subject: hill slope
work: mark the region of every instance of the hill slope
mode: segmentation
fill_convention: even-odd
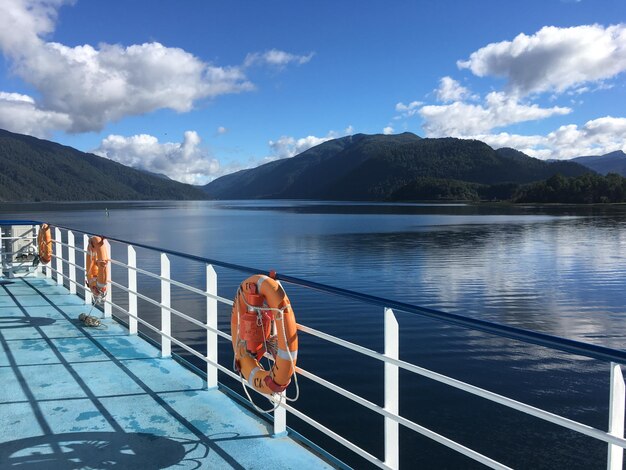
[[[122,165],[111,160],[48,141],[6,131],[0,129],[0,201],[77,200],[129,200],[168,199],[172,200],[185,199],[207,199],[206,193],[195,187],[170,180]]]
[[[581,164],[599,173],[605,175],[609,173],[616,173],[626,177],[626,155],[623,151],[620,150],[600,156],[585,156],[572,159],[570,161]]]
[[[219,178],[204,187],[210,196],[218,199],[283,198],[357,200],[380,200],[387,199],[404,187],[421,178],[433,178],[439,180],[454,180],[482,184],[527,183],[548,178],[557,172],[567,176],[577,176],[589,171],[580,165],[569,162],[547,163],[512,149],[501,149],[496,151],[481,141],[450,138],[436,139],[423,139],[410,133],[395,135],[369,135],[359,134],[325,142],[294,157],[269,163],[253,169],[245,170]]]

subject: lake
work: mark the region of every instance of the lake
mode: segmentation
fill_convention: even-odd
[[[0,204],[0,218],[34,219],[228,262],[277,272],[343,288],[613,348],[625,349],[626,329],[626,206],[545,206],[336,203],[305,201],[205,201],[201,202],[159,202]],[[460,328],[396,311],[400,327],[400,359],[602,429],[608,426],[609,365]],[[515,468],[605,468],[606,445],[470,395],[401,371],[401,415]],[[299,322],[376,350],[382,350],[382,309],[285,284]],[[382,418],[302,378],[300,398],[296,406],[377,456],[382,454]],[[382,405],[382,366],[302,334],[298,365]],[[401,428],[401,464],[408,468],[481,468],[476,464],[438,444]],[[290,416],[288,423],[358,468],[365,468],[363,461]],[[173,278],[202,288],[204,266],[172,259]],[[198,296],[174,288],[172,306],[201,319],[204,308]],[[218,268],[219,294],[230,299],[246,275]],[[203,350],[203,335],[183,321],[174,321],[174,335]],[[158,273],[158,256],[139,250],[140,266]],[[220,362],[228,366],[233,357],[229,342],[220,343]],[[140,276],[140,291],[158,293],[158,283]],[[158,320],[158,310],[140,301],[141,316]],[[220,306],[220,328],[228,330],[230,310]],[[125,272],[114,266],[113,278],[125,283]],[[114,300],[124,307],[124,292],[113,290]],[[126,261],[126,254],[113,243],[114,256]],[[240,384],[225,380],[234,390],[241,391]]]

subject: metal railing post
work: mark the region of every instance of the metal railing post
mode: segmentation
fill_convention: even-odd
[[[274,410],[273,423],[273,433],[272,437],[278,438],[283,437],[287,435],[286,416],[286,410],[283,406],[279,406]],[[284,397],[286,392],[281,392],[283,404],[286,401]]]
[[[68,230],[67,234],[68,240],[68,257],[69,265],[68,263],[69,273],[69,286],[70,294],[76,294],[76,271],[75,260],[76,262],[75,253],[75,237],[72,231]]]
[[[608,432],[615,436],[624,438],[624,422],[625,412],[626,388],[620,364],[611,362],[610,383],[609,423],[609,427]],[[608,451],[607,470],[622,470],[623,466],[623,448],[613,444],[608,444]]]
[[[171,284],[169,283],[170,275],[170,261],[166,254],[162,253],[161,256],[161,277],[165,279],[161,279],[161,302],[162,306],[161,311],[161,332],[171,337],[171,313],[169,309],[171,301]],[[171,356],[171,340],[162,336],[161,339],[161,357],[166,358]]]
[[[287,410],[282,406],[277,406],[273,413],[273,433],[272,437],[277,438],[283,437],[287,435]],[[286,403],[286,391],[283,391],[279,399],[282,403]],[[277,330],[275,322],[272,324],[272,328],[271,335],[277,335]]]
[[[39,225],[33,225],[35,240],[33,243],[35,247],[35,251],[38,256],[39,250],[38,241],[39,229]],[[43,266],[41,262],[39,262],[35,270],[35,271],[37,275],[41,275],[43,272]],[[0,242],[0,246],[1,248],[1,244]]]
[[[7,274],[8,276],[10,272],[9,262],[6,251],[4,248],[5,244],[3,241],[3,227],[0,226],[0,278],[2,278],[4,274],[5,267],[8,271]]]
[[[399,412],[399,370],[398,366],[388,363],[384,363],[384,409],[397,415]],[[399,469],[399,423],[386,416],[384,419],[384,433],[385,463],[391,469]],[[392,309],[384,308],[384,352],[385,356],[395,359],[399,359],[399,330],[398,323]]]
[[[5,268],[6,260],[6,256],[4,252],[3,233],[3,228],[4,227],[0,226],[0,278],[2,278],[4,274],[3,272]]]
[[[62,275],[63,271],[62,248],[61,241],[61,232],[59,228],[55,228],[55,239],[54,241],[55,245],[56,265],[56,281],[57,285],[63,285],[63,279]]]
[[[136,316],[138,315],[137,302],[137,272],[132,268],[136,268],[136,253],[134,249],[131,245],[128,245],[128,291],[128,303],[129,313]],[[134,335],[138,333],[138,324],[137,319],[129,315],[129,334]]]
[[[108,264],[107,275],[107,289],[105,294],[104,311],[104,317],[109,319],[112,315],[112,286],[111,281],[112,269],[113,265],[109,260]],[[111,246],[109,242],[105,238],[104,243],[110,260],[112,259]]]
[[[50,262],[45,265],[46,267],[46,278],[51,279],[52,279],[52,260],[50,260]],[[51,230],[50,228],[49,230]]]
[[[89,237],[87,234],[83,234],[84,258],[84,270],[85,268],[83,284],[85,283],[88,275],[87,268],[88,270],[87,255],[89,244]],[[92,295],[88,285],[82,284],[85,285],[84,292],[85,292],[84,299],[85,304],[92,304]]]
[[[206,325],[211,328],[217,330],[218,326],[217,303],[217,298],[207,297],[206,311],[207,315]],[[218,334],[214,331],[207,330],[207,358],[215,363],[218,361]],[[217,275],[212,265],[206,263],[206,293],[215,296],[217,295]],[[216,388],[218,385],[218,371],[217,367],[207,362],[207,389]]]

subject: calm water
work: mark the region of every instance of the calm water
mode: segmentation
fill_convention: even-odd
[[[105,204],[0,205],[0,218],[31,218],[225,261],[283,273],[367,293],[624,350],[626,341],[626,207],[531,207],[393,204],[336,204],[295,201],[106,203],[110,216],[105,217]],[[607,428],[609,365],[454,327],[399,312],[402,359],[600,428]],[[606,446],[459,391],[401,372],[401,415],[506,464],[519,468],[605,468]],[[382,347],[382,312],[376,308],[286,285],[299,322],[381,351]],[[382,405],[382,366],[301,334],[299,365]],[[296,406],[377,456],[382,455],[382,419],[301,378],[301,397]],[[479,466],[441,446],[401,428],[401,463],[409,468],[471,468]],[[202,288],[203,266],[172,258],[172,271],[174,278]],[[293,418],[289,423],[357,467],[364,468],[363,462]],[[202,303],[196,296],[174,288],[172,306],[202,319]],[[231,298],[244,274],[218,269],[220,295]],[[202,334],[183,322],[174,322],[174,335],[204,349]],[[143,268],[158,272],[158,256],[141,250],[137,253]],[[233,358],[229,343],[220,344],[221,363],[229,366]],[[158,292],[158,285],[149,278],[138,279],[141,292]],[[144,317],[158,319],[158,312],[148,304],[139,304]],[[220,328],[229,329],[229,309],[220,307]],[[113,244],[114,257],[125,261],[123,247]],[[124,292],[113,290],[114,300],[125,306]],[[112,275],[122,283],[126,273],[115,268]],[[240,391],[238,383],[228,384]]]

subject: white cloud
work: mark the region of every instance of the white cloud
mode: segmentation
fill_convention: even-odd
[[[469,68],[475,75],[506,78],[506,91],[494,91],[486,95],[482,101],[452,77],[442,77],[434,95],[444,105],[425,105],[417,100],[409,104],[398,103],[395,108],[400,115],[393,119],[405,118],[418,114],[423,118],[422,127],[428,137],[455,137],[481,140],[495,148],[512,147],[540,159],[566,159],[583,155],[599,155],[618,150],[626,150],[626,118],[607,116],[590,120],[583,124],[563,125],[545,135],[524,135],[506,132],[506,126],[572,113],[572,108],[559,106],[543,107],[533,101],[539,93],[549,93],[548,100],[554,100],[564,93],[573,97],[603,89],[611,88],[613,84],[607,81],[626,70],[626,25],[608,26],[591,25],[568,28],[545,27],[532,36],[521,34],[513,40],[490,44],[473,53],[468,60],[457,63],[460,68]],[[572,98],[571,102],[575,105],[582,102]]]
[[[33,98],[27,95],[15,93],[0,92],[0,100],[4,101],[13,102],[18,102],[34,104],[35,102]]]
[[[227,133],[228,131],[228,129],[227,128],[223,126],[219,126],[216,131],[217,134],[219,135],[223,135]]]
[[[459,82],[448,76],[446,76],[440,79],[439,86],[435,91],[436,96],[438,100],[444,103],[463,100],[471,95],[468,89],[460,85]]]
[[[301,65],[309,62],[315,54],[312,52],[307,55],[298,55],[275,49],[271,49],[262,53],[251,53],[247,55],[244,61],[244,67],[249,67],[255,65],[267,65],[279,68],[281,68],[291,63]]]
[[[274,159],[279,159],[292,157],[305,151],[317,145],[338,137],[338,135],[332,131],[325,137],[318,137],[310,135],[306,137],[296,139],[296,138],[288,136],[281,136],[278,140],[274,141],[270,140],[269,145]]]
[[[197,100],[250,90],[253,86],[239,67],[218,67],[203,61],[182,49],[166,47],[156,42],[124,47],[119,45],[101,44],[96,48],[90,45],[70,47],[57,43],[44,41],[43,36],[53,31],[58,7],[67,2],[60,0],[4,0],[0,5],[0,49],[11,62],[13,71],[39,91],[41,98],[34,105],[33,114],[59,113],[70,118],[71,124],[60,129],[72,132],[100,131],[107,123],[127,116],[138,115],[165,108],[184,113],[192,109]]]
[[[605,27],[596,24],[564,28],[548,26],[544,27],[533,35],[520,34],[511,41],[492,43],[472,53],[468,60],[456,62],[459,67],[469,69],[479,77],[492,76],[505,78],[510,91],[521,96],[531,93],[552,91],[560,93],[572,88],[578,88],[587,83],[607,80],[626,70],[626,25],[621,24]]]
[[[71,118],[66,114],[53,111],[41,110],[36,107],[34,99],[30,96],[13,93],[0,92],[0,127],[13,132],[27,134],[39,137],[47,137],[52,130],[67,129],[71,126],[72,122]]]
[[[354,128],[350,125],[341,133],[333,130],[329,131],[327,135],[323,137],[319,137],[311,135],[300,138],[296,138],[289,136],[282,136],[275,141],[271,139],[268,143],[271,151],[271,155],[265,158],[263,163],[279,159],[292,157],[324,142],[354,133]]]
[[[405,117],[410,117],[414,115],[419,111],[419,107],[423,105],[424,103],[420,101],[414,101],[408,104],[405,104],[401,102],[397,103],[395,107],[395,110],[400,113]]]
[[[626,118],[618,118],[606,116],[586,122],[582,127],[573,124],[559,127],[556,131],[549,133],[546,138],[547,146],[553,149],[553,158],[569,158],[584,155],[598,155],[617,150],[626,150]]]
[[[125,48],[117,45],[101,45],[99,50],[87,45],[72,48],[56,43],[46,43],[33,54],[16,61],[14,68],[23,79],[36,87],[42,95],[41,109],[65,113],[72,118],[71,132],[100,131],[106,123],[128,116],[144,114],[164,107],[180,112],[190,111],[197,100],[251,89],[252,85],[238,69],[214,67],[201,61],[192,55],[180,49],[166,47],[158,43],[151,43],[130,46]]]
[[[503,132],[498,134],[483,134],[467,135],[462,137],[477,139],[485,142],[494,148],[509,147],[515,148],[531,156],[542,159],[568,159],[579,156],[592,155],[600,155],[619,150],[626,151],[626,118],[618,118],[608,116],[588,121],[581,126],[573,124],[564,125],[546,135],[520,135]]]
[[[423,127],[429,137],[458,136],[490,133],[492,129],[502,127],[521,122],[542,119],[555,115],[563,115],[571,112],[570,108],[560,107],[542,108],[535,104],[522,104],[515,98],[500,92],[491,92],[486,96],[484,104],[470,104],[458,101],[447,105],[430,105],[421,107],[418,111],[424,119]]]
[[[383,134],[386,135],[390,135],[394,133],[394,131],[393,127],[389,126],[388,126],[383,129]]]
[[[93,151],[93,153],[132,167],[160,174],[164,174],[173,179],[182,182],[192,184],[205,184],[219,172],[219,162],[210,156],[207,150],[201,147],[201,139],[195,131],[186,131],[182,142],[178,143],[170,142],[160,143],[156,137],[144,134],[127,137],[116,135],[110,135],[102,141],[99,148]]]
[[[9,55],[20,53],[28,54],[39,47],[41,42],[40,38],[54,31],[58,8],[65,4],[73,3],[73,0],[1,0],[0,5],[0,47]]]

